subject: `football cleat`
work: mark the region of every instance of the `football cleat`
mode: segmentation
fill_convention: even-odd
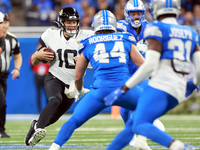
[[[30,146],[31,144],[32,148],[34,146],[42,139],[46,136],[46,131],[47,133],[46,129],[37,128],[31,137],[28,142]]]
[[[133,150],[153,150],[148,146],[147,142],[144,141],[138,138],[135,140],[135,141],[134,145]]]
[[[4,131],[0,131],[0,138],[10,138],[10,136]]]
[[[129,144],[129,145],[134,146],[135,144],[136,139],[137,141],[137,135],[135,133],[132,139]]]
[[[31,121],[31,125],[29,130],[26,136],[25,137],[25,143],[28,147],[29,145],[29,143],[28,142],[35,131],[34,126],[35,128],[35,124],[38,122],[36,121],[38,120],[34,119]]]

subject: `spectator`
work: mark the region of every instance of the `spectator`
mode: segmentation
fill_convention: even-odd
[[[177,20],[177,21],[179,24],[183,25],[185,21],[185,9],[183,8],[181,8],[179,16]]]
[[[26,17],[28,27],[29,26],[46,26],[53,25],[53,22],[56,18],[56,11],[54,9],[54,4],[52,0],[32,0],[32,4],[31,5],[27,10]]]
[[[85,13],[85,15],[81,20],[81,27],[85,27],[86,28],[91,27],[91,25],[93,17],[95,14],[96,13],[95,8],[90,6],[91,7],[88,7]]]
[[[187,11],[185,14],[185,20],[184,25],[190,26],[191,27],[197,31],[198,30],[197,26],[194,21],[194,17],[192,12],[191,11]]]
[[[81,18],[82,17],[84,16],[84,12],[80,2],[76,2],[75,0],[61,0],[61,9],[65,8],[66,7],[71,7],[75,8],[78,12]]]
[[[5,15],[5,13],[10,15],[12,11],[12,5],[10,1],[11,0],[0,0],[0,12],[4,13]]]
[[[101,10],[108,10],[112,12],[115,10],[109,5],[110,4],[106,1],[108,0],[97,0],[97,5],[96,12],[99,12]]]
[[[121,20],[125,19],[124,16],[124,8],[127,1],[128,0],[118,0],[115,6],[114,14],[115,14],[117,20]]]
[[[42,89],[44,92],[44,80],[47,73],[48,73],[49,67],[50,66],[48,62],[48,64],[45,64],[41,62],[37,65],[32,65],[31,63],[32,70],[34,74],[35,79],[35,83],[37,92],[37,101],[39,113],[40,113],[43,108],[42,109],[42,104],[41,95]],[[38,44],[37,47],[37,49],[42,45]],[[47,97],[45,103],[47,104],[48,102]]]
[[[193,9],[193,1],[191,0],[185,0],[180,4],[182,4],[181,8],[182,6],[185,10],[186,11],[192,11]]]
[[[194,23],[196,24],[198,31],[199,35],[200,34],[200,30],[199,32],[200,26],[200,4],[196,4],[193,9],[194,19]]]

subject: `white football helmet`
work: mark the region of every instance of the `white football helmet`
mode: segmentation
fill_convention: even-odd
[[[180,13],[181,5],[181,1],[179,0],[151,0],[150,7],[150,11],[154,20],[157,20],[158,16],[168,14],[175,14],[177,18],[178,18],[178,17]]]
[[[126,20],[135,28],[137,28],[141,26],[141,24],[145,17],[145,8],[143,2],[140,0],[129,0],[126,4],[124,10],[124,15]],[[138,17],[136,17],[130,16],[130,12],[132,12],[133,11],[140,11],[142,12],[142,16]],[[135,18],[139,18],[139,20],[137,19],[136,21]]]
[[[100,11],[94,16],[91,27],[94,29],[95,33],[98,31],[103,30],[111,30],[116,32],[117,23],[116,18],[113,13],[108,10],[102,10]]]

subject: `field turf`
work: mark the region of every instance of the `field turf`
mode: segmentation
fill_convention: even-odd
[[[118,133],[124,128],[124,124],[121,118],[115,120],[111,119],[110,114],[100,114],[93,118],[87,122],[85,124],[75,131],[70,140],[63,145],[62,149],[77,150],[104,150],[107,146],[116,135]],[[45,138],[39,143],[34,147],[29,147],[24,144],[24,139],[25,135],[29,129],[31,120],[39,116],[29,116],[29,117],[21,115],[14,116],[15,119],[8,119],[6,123],[6,131],[12,138],[0,138],[0,150],[5,149],[22,150],[26,149],[43,150],[47,150],[50,146],[58,132],[63,123],[68,120],[71,115],[69,114],[63,116],[59,121],[52,125],[46,128],[47,130],[47,134]],[[195,146],[196,149],[200,149],[200,116],[184,115],[166,115],[160,118],[160,119],[165,126],[167,134],[168,133],[177,139],[178,139],[191,145]],[[152,150],[166,150],[168,149],[158,144],[148,140],[148,143]],[[128,145],[124,150],[130,150],[133,148]]]

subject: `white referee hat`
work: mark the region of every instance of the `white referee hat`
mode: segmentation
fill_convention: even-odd
[[[0,22],[1,24],[4,20],[4,15],[1,11],[0,13]]]

